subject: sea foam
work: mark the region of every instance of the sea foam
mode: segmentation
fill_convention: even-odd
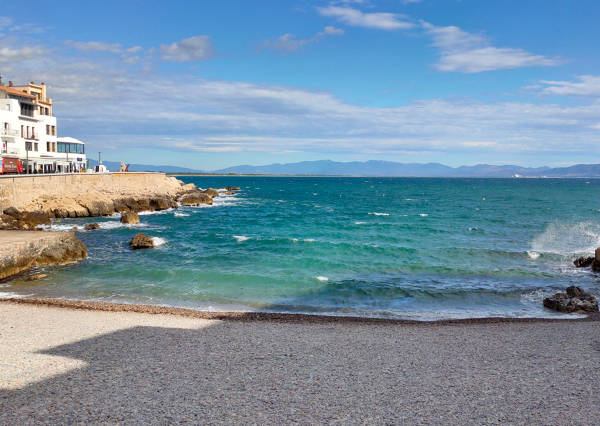
[[[249,239],[250,237],[239,235],[233,235],[233,238],[236,239],[237,242],[243,242]]]

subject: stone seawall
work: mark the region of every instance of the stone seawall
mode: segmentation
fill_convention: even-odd
[[[79,174],[0,177],[0,214],[11,207],[23,212],[39,212],[51,217],[74,217],[97,216],[123,210],[142,210],[153,209],[153,202],[157,209],[169,207],[177,195],[192,188],[173,177],[169,177],[162,173],[111,173],[107,174]]]
[[[22,272],[33,266],[55,265],[75,262],[87,257],[87,251],[83,243],[71,232],[52,232],[18,231],[1,231],[0,236],[0,280]]]

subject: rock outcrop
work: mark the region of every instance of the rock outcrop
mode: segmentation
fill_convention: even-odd
[[[203,204],[213,205],[213,199],[207,194],[199,190],[195,190],[187,193],[183,195],[179,198],[179,202],[184,206],[197,206]]]
[[[127,212],[123,213],[120,219],[120,222],[126,224],[135,224],[140,223],[140,219],[138,214],[134,212]]]
[[[591,265],[593,270],[596,271],[600,271],[600,247],[595,250],[595,256],[593,261]]]
[[[91,224],[87,224],[84,226],[84,230],[95,230],[100,229],[100,225],[97,223],[89,223]]]
[[[599,311],[597,299],[591,294],[576,286],[571,286],[566,289],[566,292],[562,293],[557,293],[551,297],[543,299],[543,305],[547,308],[566,313],[586,313],[597,312]]]
[[[9,208],[4,211],[4,214],[0,215],[0,229],[17,230],[21,229],[24,230],[32,230],[41,225],[50,225],[50,219],[44,214],[40,212],[22,212],[14,208]]]
[[[576,267],[591,267],[595,259],[594,257],[581,257],[579,258],[578,258],[573,262]]]
[[[154,247],[154,243],[153,238],[142,233],[139,233],[134,236],[130,242],[130,247],[133,249],[137,249],[150,248]]]
[[[202,192],[208,195],[212,198],[218,197],[219,196],[219,192],[217,189],[211,188],[209,188],[203,191]]]
[[[40,266],[72,263],[87,257],[87,250],[83,243],[71,232],[52,232],[18,231],[2,231],[0,235],[0,279],[22,272],[33,266]]]

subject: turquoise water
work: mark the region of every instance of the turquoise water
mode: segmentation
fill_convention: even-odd
[[[77,233],[89,249],[90,259],[75,265],[45,268],[48,279],[29,283],[20,278],[2,285],[3,294],[170,305],[209,310],[248,310],[425,319],[495,316],[556,316],[541,306],[542,297],[574,283],[600,295],[600,276],[571,266],[574,257],[592,252],[600,242],[600,180],[338,178],[239,177],[190,177],[182,179],[202,187],[241,186],[239,195],[218,198],[214,206],[171,210],[141,216],[141,226],[121,226],[118,217],[62,220],[51,229],[62,230],[92,222],[101,222],[102,230]],[[152,250],[130,251],[127,243],[137,231],[160,238],[165,243]]]

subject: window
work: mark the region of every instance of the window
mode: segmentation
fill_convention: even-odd
[[[51,134],[50,129],[50,125],[46,125],[46,134],[49,135]]]
[[[47,142],[46,150],[47,152],[51,152],[51,143],[49,142]]]
[[[55,141],[53,144],[52,142],[52,151],[55,152],[56,152],[57,149]]]
[[[28,151],[32,151],[32,143],[30,142],[26,142],[26,150]]]
[[[32,139],[36,139],[35,132],[35,128],[33,127],[31,127],[31,137]]]
[[[57,152],[63,153],[67,152],[66,148],[65,143],[58,142],[57,145]]]
[[[37,153],[38,149],[38,143],[34,143],[34,151],[36,151]]]
[[[21,137],[24,138],[25,136],[24,129],[24,125],[21,125]]]
[[[52,126],[52,135],[56,136],[56,126]]]

